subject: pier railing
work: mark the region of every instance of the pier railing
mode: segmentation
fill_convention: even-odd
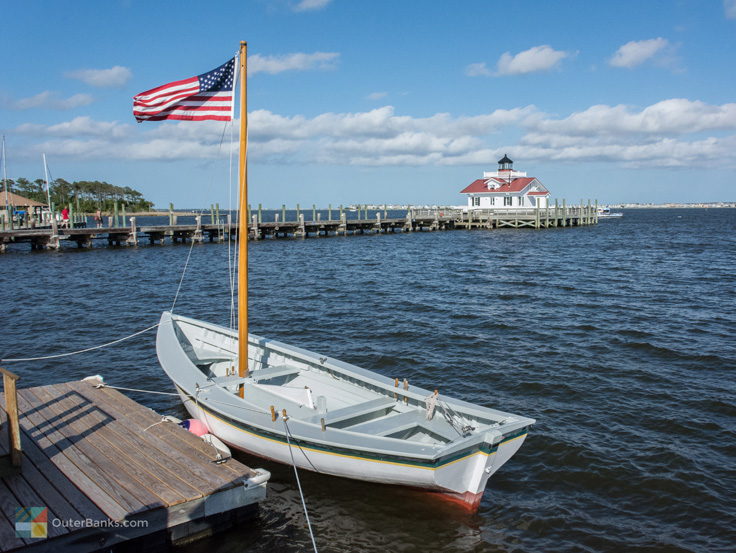
[[[598,223],[597,206],[590,201],[570,207],[565,201],[548,206],[531,208],[473,208],[454,206],[411,206],[397,207],[363,206],[317,209],[315,205],[303,211],[297,203],[296,210],[287,210],[285,205],[280,209],[247,208],[248,239],[257,240],[269,238],[301,238],[327,236],[341,236],[401,232],[515,228],[529,228],[540,229],[592,225]],[[237,212],[226,212],[220,217],[219,206],[211,206],[210,212],[175,212],[170,204],[167,223],[142,219],[150,224],[141,224],[135,216],[127,217],[123,208],[121,218],[116,213],[93,226],[74,224],[61,225],[53,218],[50,227],[0,230],[0,252],[5,251],[10,243],[29,242],[32,249],[60,249],[62,242],[75,243],[80,247],[91,247],[94,240],[106,240],[110,246],[128,245],[135,246],[143,239],[155,244],[184,242],[236,240],[239,226]]]

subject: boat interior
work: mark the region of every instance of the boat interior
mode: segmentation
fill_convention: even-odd
[[[444,402],[437,402],[433,416],[427,419],[426,397],[404,391],[402,387],[390,387],[386,383],[344,370],[332,360],[281,344],[271,346],[269,342],[252,336],[249,351],[249,374],[245,379],[237,376],[236,337],[216,330],[176,321],[180,342],[189,357],[210,383],[236,394],[240,385],[244,386],[247,403],[268,413],[272,405],[279,411],[286,409],[290,417],[324,427],[427,444],[444,445],[461,438],[499,426],[503,423],[503,417],[482,419],[459,413]]]

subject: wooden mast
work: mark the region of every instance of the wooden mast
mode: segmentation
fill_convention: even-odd
[[[240,136],[239,159],[239,214],[238,253],[239,257],[238,270],[238,374],[242,379],[248,375],[248,234],[247,207],[248,203],[247,194],[247,56],[247,42],[241,40],[239,57],[240,65]],[[238,393],[240,397],[244,397],[244,387],[241,383]]]

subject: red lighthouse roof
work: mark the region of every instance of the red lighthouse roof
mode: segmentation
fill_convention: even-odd
[[[520,192],[524,190],[532,181],[537,180],[533,177],[520,177],[507,180],[496,178],[489,178],[477,179],[460,192],[462,193],[505,193]],[[548,194],[548,192],[529,192],[535,195]],[[498,186],[489,188],[489,184]]]

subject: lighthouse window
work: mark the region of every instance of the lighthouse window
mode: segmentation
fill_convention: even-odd
[[[508,196],[507,196],[505,197],[504,198],[504,206],[511,206],[512,204],[512,197]]]
[[[479,206],[480,204],[480,197],[473,197],[472,200],[472,205],[475,206]]]

